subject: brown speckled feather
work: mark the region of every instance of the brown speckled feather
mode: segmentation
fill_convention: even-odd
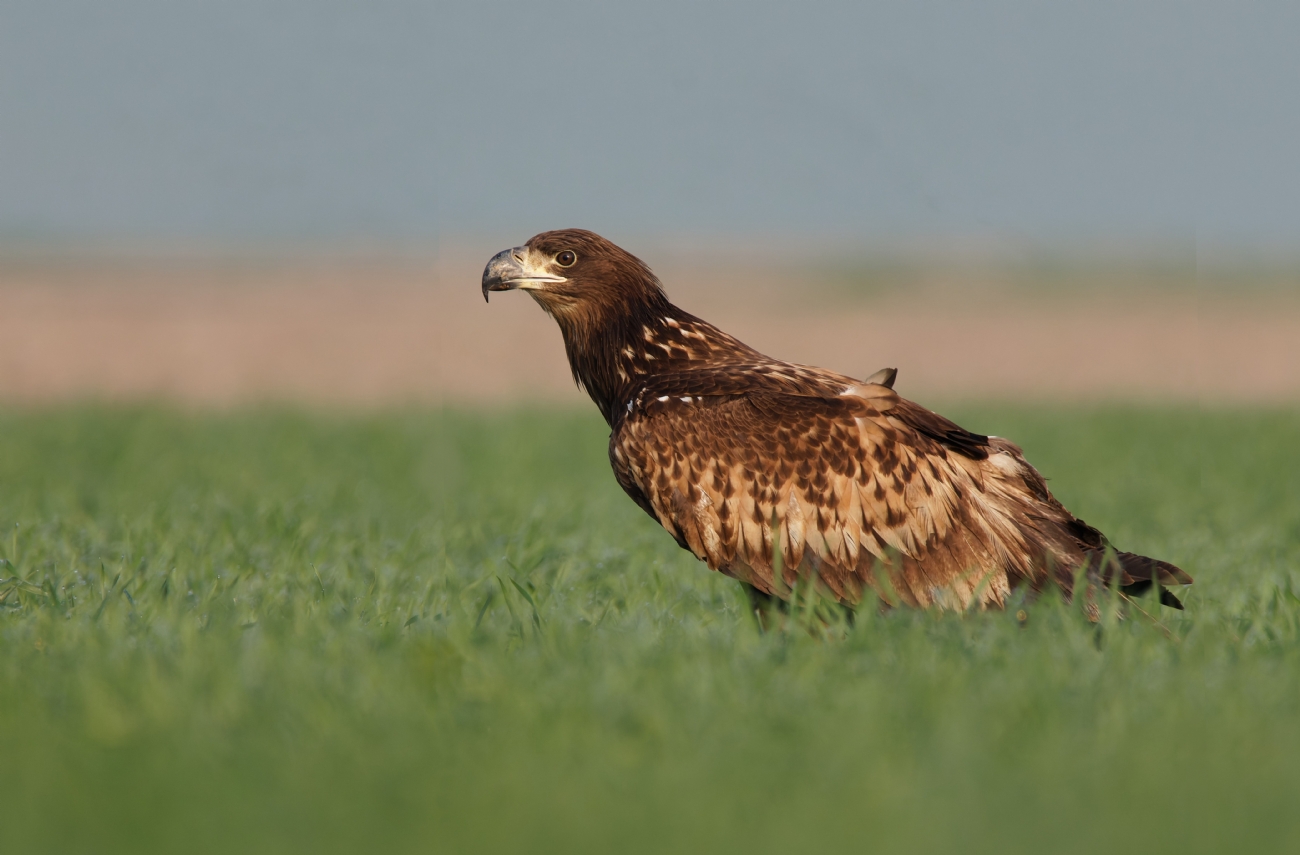
[[[783,591],[773,578],[773,520],[777,525],[787,588],[801,575],[812,575],[842,602],[856,603],[868,586],[913,606],[1002,605],[1011,589],[1023,581],[1042,582],[1049,566],[1078,567],[1084,552],[1062,529],[1072,518],[1054,499],[1037,497],[1025,479],[1027,465],[1012,444],[966,434],[947,444],[941,437],[959,430],[880,386],[849,386],[833,397],[761,391],[725,395],[653,394],[664,390],[651,385],[611,436],[610,455],[620,485],[645,503],[665,529],[711,567],[774,595]],[[889,588],[880,589],[879,573],[887,573]]]
[[[715,569],[771,595],[782,596],[800,577],[812,579],[841,602],[855,605],[869,589],[887,601],[922,607],[1001,606],[1019,584],[1036,590],[1055,580],[1068,594],[1078,571],[1134,591],[1151,584],[1189,584],[1191,577],[1166,562],[1112,551],[1103,536],[1061,507],[1018,447],[1006,440],[974,434],[893,392],[894,369],[884,369],[863,382],[833,372],[774,360],[669,303],[648,267],[590,231],[569,230],[539,234],[498,266],[499,254],[484,273],[484,292],[507,289],[510,282],[543,283],[524,286],[559,323],[575,378],[588,391],[612,428],[608,453],[620,486],[685,548]],[[783,580],[774,579],[775,543],[780,543]]]

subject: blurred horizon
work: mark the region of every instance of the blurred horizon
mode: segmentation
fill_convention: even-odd
[[[58,252],[79,247],[206,247],[225,254],[299,248],[402,247],[516,243],[539,230],[580,224],[628,244],[832,247],[842,254],[932,247],[1028,254],[1265,258],[1293,262],[1299,245],[1300,53],[1293,49],[1300,11],[1295,4],[1160,3],[1087,5],[826,2],[793,6],[720,3],[615,7],[585,3],[454,3],[159,2],[78,3],[10,2],[0,21],[0,250]]]
[[[600,233],[647,261],[677,303],[773,356],[864,376],[887,364],[901,369],[900,389],[928,400],[988,400],[1271,403],[1300,401],[1300,133],[1300,4],[943,2],[684,3],[641,4],[291,0],[72,0],[56,4],[19,0],[0,6],[0,403],[167,400],[212,407],[275,400],[332,406],[559,401],[582,405],[552,323],[520,294],[484,305],[478,284],[485,259],[546,229],[580,226]]]

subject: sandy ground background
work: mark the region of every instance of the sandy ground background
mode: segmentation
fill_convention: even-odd
[[[0,256],[0,402],[160,399],[219,406],[271,400],[323,405],[367,406],[412,403],[585,402],[571,380],[555,324],[524,294],[501,294],[485,305],[479,290],[480,271],[492,248],[467,246],[426,255],[303,255],[256,259],[123,256]],[[676,303],[774,356],[864,376],[885,365],[901,369],[897,389],[918,400],[1100,400],[1280,404],[1300,402],[1300,277],[1197,274],[1196,269],[1108,265],[1045,270],[987,264],[819,264],[739,252],[729,255],[644,252]]]

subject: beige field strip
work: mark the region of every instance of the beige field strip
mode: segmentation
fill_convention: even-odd
[[[471,253],[448,253],[434,260],[299,259],[291,261],[6,261],[0,264],[0,400],[16,403],[159,399],[218,406],[264,401],[356,406],[426,403],[578,402],[555,324],[523,294],[500,294],[486,306],[478,289],[483,258]],[[1009,287],[996,273],[945,272],[910,276],[905,283],[858,293],[829,272],[716,259],[659,264],[658,269],[674,301],[773,356],[864,376],[885,365],[900,368],[899,391],[918,400],[1097,400],[1283,404],[1300,401],[1300,296],[1295,289],[1205,288],[1194,281],[1153,286],[1137,277],[1066,288]]]

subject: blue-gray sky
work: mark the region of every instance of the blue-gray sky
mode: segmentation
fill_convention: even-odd
[[[1300,3],[1088,2],[521,3],[298,0],[61,0],[9,0],[0,6],[0,240],[301,240],[496,235],[578,224],[616,234],[817,234],[876,240],[981,237],[1060,243],[1106,240],[1300,246]]]

